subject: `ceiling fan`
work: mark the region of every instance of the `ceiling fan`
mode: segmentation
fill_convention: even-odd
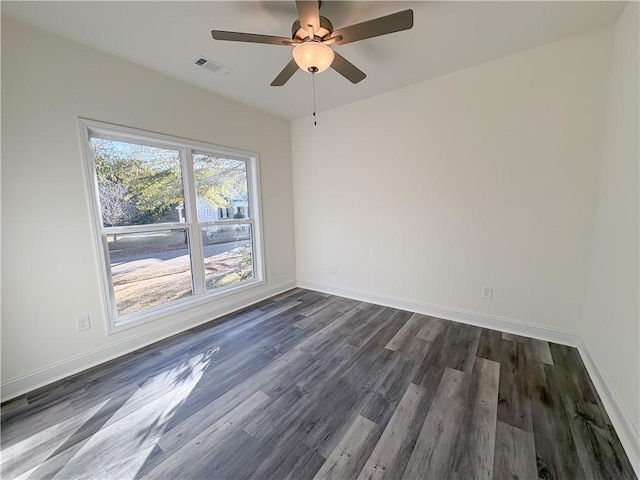
[[[331,48],[331,45],[343,45],[374,37],[409,29],[413,27],[413,11],[409,9],[335,30],[330,20],[319,14],[320,2],[295,0],[299,17],[293,24],[291,38],[266,35],[216,30],[211,32],[214,39],[219,40],[234,41],[289,46],[293,46],[293,58],[271,83],[271,86],[283,86],[299,68],[314,74],[325,70],[330,67],[355,84],[364,79],[367,75]]]

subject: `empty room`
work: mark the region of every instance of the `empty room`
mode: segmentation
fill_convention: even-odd
[[[637,479],[640,475],[640,10],[639,1],[1,1],[1,275],[0,476],[4,479],[209,479],[213,480],[348,479]]]

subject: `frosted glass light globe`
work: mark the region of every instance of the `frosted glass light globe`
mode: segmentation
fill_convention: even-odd
[[[330,47],[318,42],[312,41],[297,45],[293,50],[293,56],[296,63],[302,70],[314,73],[318,73],[328,69],[334,59],[334,52]]]

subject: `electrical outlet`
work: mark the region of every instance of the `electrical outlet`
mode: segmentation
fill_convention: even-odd
[[[485,287],[482,287],[482,298],[485,299],[492,299],[492,294],[493,290],[492,287],[487,286],[483,286]]]
[[[89,315],[82,315],[84,316],[77,317],[76,320],[76,328],[78,332],[85,330],[87,330],[91,328],[90,322]]]
[[[268,275],[271,277],[275,276],[276,272],[276,268],[274,267],[269,267],[268,271]]]
[[[337,265],[329,265],[329,273],[332,274],[337,274]]]

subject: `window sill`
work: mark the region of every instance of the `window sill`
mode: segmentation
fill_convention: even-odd
[[[211,302],[228,298],[235,296],[243,292],[250,291],[267,283],[264,279],[254,279],[241,284],[228,287],[197,296],[178,300],[147,309],[146,310],[110,320],[107,326],[107,335],[116,334],[129,329],[149,323],[161,324],[175,316],[196,308],[211,304]]]

